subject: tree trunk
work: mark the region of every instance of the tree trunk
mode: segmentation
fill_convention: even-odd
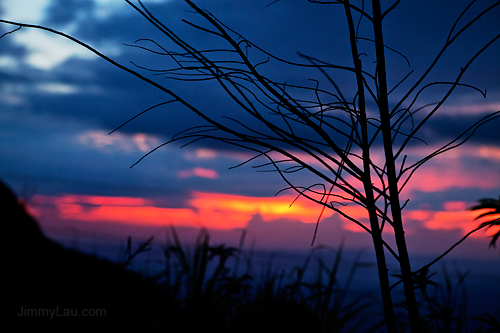
[[[396,174],[396,170],[395,161],[392,149],[392,133],[390,120],[386,74],[384,47],[382,28],[382,17],[380,5],[380,0],[372,0],[373,14],[373,23],[375,39],[377,66],[377,73],[379,88],[379,95],[378,106],[380,114],[381,124],[381,128],[383,140],[388,182],[393,225],[398,251],[400,265],[404,288],[407,309],[409,317],[412,333],[420,333],[420,321],[413,283],[411,268],[404,234],[399,197],[398,180]]]
[[[380,287],[387,330],[389,333],[393,333],[397,332],[396,322],[394,312],[387,268],[380,227],[376,210],[376,203],[374,197],[373,188],[370,170],[370,149],[367,126],[367,119],[365,101],[365,94],[363,82],[362,64],[359,55],[354,24],[348,0],[344,4],[349,29],[351,50],[355,69],[358,93],[359,107],[359,121],[362,134],[363,158],[363,183],[366,199],[365,203],[369,214],[371,233],[375,251],[377,264]]]

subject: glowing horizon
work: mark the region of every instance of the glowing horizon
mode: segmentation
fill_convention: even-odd
[[[255,215],[259,215],[263,221],[271,223],[278,220],[292,221],[304,223],[316,223],[322,207],[311,201],[302,198],[294,202],[295,197],[291,195],[284,195],[277,197],[256,197],[208,192],[193,192],[185,207],[161,207],[157,200],[134,197],[99,196],[68,194],[57,196],[36,195],[30,210],[35,216],[40,217],[47,214],[53,208],[60,220],[74,220],[82,222],[107,222],[145,226],[172,226],[202,227],[222,230],[246,228],[249,222]],[[461,201],[444,202],[441,210],[417,209],[403,209],[403,218],[405,222],[416,221],[421,228],[429,230],[461,230],[463,236],[482,222],[473,220],[482,212],[466,210],[471,204]],[[365,232],[361,227],[327,209],[323,212],[322,220],[337,216],[336,220],[344,230],[359,233]],[[343,206],[343,212],[369,227],[366,212],[362,207],[355,205]],[[391,228],[386,228],[387,232],[392,232]],[[410,227],[406,232],[413,233]]]

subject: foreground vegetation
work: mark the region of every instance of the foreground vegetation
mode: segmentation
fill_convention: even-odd
[[[381,302],[376,285],[372,290],[355,279],[375,264],[360,260],[360,254],[349,263],[344,259],[342,243],[338,249],[318,247],[312,249],[302,264],[288,271],[275,268],[270,257],[267,265],[260,265],[253,249],[244,249],[245,232],[238,247],[210,244],[209,232],[201,230],[193,246],[182,244],[175,229],[170,228],[170,240],[162,248],[161,269],[153,273],[143,272],[142,277],[128,268],[138,263],[138,257],[145,256],[152,249],[153,237],[135,247],[130,238],[121,263],[112,263],[62,247],[44,238],[38,241],[34,238],[16,248],[9,246],[11,252],[1,251],[5,256],[0,273],[0,298],[4,308],[1,318],[4,325],[11,324],[21,331],[37,330],[41,327],[53,332],[184,332],[382,332],[386,330]],[[485,314],[481,318],[467,315],[467,297],[464,284],[468,273],[450,274],[443,264],[443,280],[439,282],[434,274],[421,274],[415,279],[422,327],[427,332],[500,332],[500,322],[493,314]],[[61,315],[66,308],[79,314],[86,309],[103,310],[103,315],[84,317],[80,315],[49,317],[45,315],[19,315],[23,309],[57,309]],[[402,333],[410,330],[403,298],[396,308],[397,325]]]
[[[364,274],[359,270],[376,264],[361,261],[359,255],[350,264],[342,261],[343,244],[337,249],[322,247],[313,248],[302,264],[289,271],[274,269],[270,258],[266,267],[256,267],[253,262],[254,251],[243,249],[245,235],[243,231],[239,247],[230,247],[223,245],[211,245],[208,231],[202,229],[192,247],[182,245],[175,229],[171,228],[171,241],[163,247],[164,267],[160,272],[149,277],[159,284],[170,304],[166,319],[168,332],[195,332],[208,329],[223,332],[385,332],[385,326],[382,305],[377,293],[369,290],[359,291],[351,287],[356,274]],[[456,268],[454,274],[448,273],[447,267],[443,265],[442,272],[443,280],[439,283],[434,279],[436,274],[422,273],[415,280],[421,315],[421,325],[425,332],[470,332],[497,332],[500,328],[500,323],[495,316],[487,314],[480,318],[467,316],[467,298],[464,285],[468,272],[462,273]],[[152,237],[132,252],[130,240],[124,264],[128,264],[137,255],[150,249]],[[398,325],[402,331],[410,330],[404,303],[402,302],[396,310]],[[333,262],[323,259],[325,251],[335,251]],[[345,273],[345,264],[350,266],[347,274],[339,274],[341,265]]]

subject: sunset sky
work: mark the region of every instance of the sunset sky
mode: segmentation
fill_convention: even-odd
[[[248,229],[262,248],[307,249],[310,245],[321,207],[305,199],[294,201],[295,195],[289,191],[274,195],[287,186],[276,173],[258,173],[251,167],[266,162],[258,160],[233,168],[253,156],[251,152],[212,141],[205,141],[181,149],[177,143],[164,146],[131,168],[141,157],[185,128],[201,123],[199,118],[185,109],[169,104],[153,109],[109,135],[111,131],[145,109],[167,100],[161,92],[112,66],[83,48],[61,37],[37,30],[24,28],[0,39],[0,178],[28,200],[31,210],[50,234],[64,238],[77,229],[83,234],[126,235],[135,231],[145,237],[168,225],[193,228],[208,227],[221,242],[226,236],[237,242],[239,230]],[[500,196],[500,118],[484,126],[464,145],[432,160],[419,169],[402,192],[402,200],[410,199],[404,213],[410,251],[422,254],[433,254],[444,250],[477,225],[473,219],[478,214],[465,210],[481,198]],[[299,60],[297,51],[334,63],[351,65],[346,39],[346,24],[340,7],[314,4],[303,1],[283,0],[266,7],[272,0],[234,1],[206,1],[195,1],[202,8],[207,9],[228,26],[271,53],[295,61]],[[130,61],[155,68],[160,62],[142,50],[126,46],[141,38],[153,38],[161,44],[169,45],[135,10],[121,0],[3,0],[0,4],[0,19],[43,25],[70,34],[93,46],[123,65],[133,67]],[[388,18],[385,28],[387,45],[408,57],[411,69],[399,55],[387,55],[390,85],[394,86],[410,70],[416,70],[412,81],[427,67],[442,46],[455,19],[466,6],[468,1],[404,1]],[[451,140],[486,114],[500,110],[500,40],[496,42],[470,66],[461,81],[487,91],[486,98],[473,89],[459,88],[425,127],[421,134],[428,145],[416,141],[407,147],[408,160],[416,161]],[[439,63],[430,80],[453,81],[471,56],[500,31],[500,8],[496,8],[464,35]],[[180,0],[148,0],[144,4],[166,24],[200,49],[211,47],[210,38],[186,24],[181,19],[203,22]],[[141,73],[160,82],[215,117],[236,112],[217,86],[172,82],[139,69]],[[370,247],[370,239],[360,227],[326,210],[319,228],[318,242],[336,246],[342,237],[350,247]],[[320,74],[287,71],[263,64],[262,70],[278,82],[313,84],[307,79]],[[485,233],[480,232],[458,250],[456,255],[497,256],[497,251],[488,249]],[[363,221],[367,218],[360,206],[345,206],[345,213]],[[425,93],[420,104],[435,102],[443,88]],[[475,13],[494,1],[481,1],[471,11]],[[340,74],[337,83],[349,88],[349,80]],[[1,24],[0,35],[16,27]],[[394,91],[394,97],[402,96],[405,85]],[[380,148],[374,144],[374,156],[383,156]],[[302,182],[315,179],[304,173]]]

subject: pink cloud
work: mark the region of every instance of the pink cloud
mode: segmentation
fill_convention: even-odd
[[[446,168],[439,166],[435,166],[433,167],[425,167],[415,173],[404,189],[406,191],[412,191],[433,192],[449,190],[455,188],[470,188],[491,189],[500,188],[500,176],[496,170],[488,170],[479,172],[475,172],[470,170],[462,170],[462,168],[451,168],[453,167]]]
[[[207,178],[212,179],[217,179],[219,175],[218,175],[217,171],[210,169],[195,167],[197,168],[182,170],[177,173],[178,177],[182,179],[184,178],[188,178],[196,176],[197,177]]]

